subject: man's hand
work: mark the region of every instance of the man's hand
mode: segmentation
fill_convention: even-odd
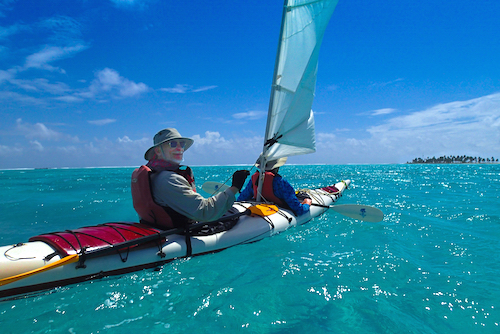
[[[239,170],[235,172],[232,177],[232,186],[235,187],[240,191],[244,184],[246,179],[250,173],[246,170]]]
[[[302,202],[301,204],[306,204],[310,205],[312,204],[312,200],[308,198],[305,198]]]

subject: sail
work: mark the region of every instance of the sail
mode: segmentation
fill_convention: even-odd
[[[264,142],[263,159],[267,161],[290,156],[311,153],[315,152],[315,135],[313,114],[311,109],[314,97],[319,51],[325,30],[332,14],[339,0],[289,0],[285,3],[277,57],[274,75]]]

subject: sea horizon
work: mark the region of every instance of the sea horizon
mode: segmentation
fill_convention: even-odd
[[[500,164],[500,162],[474,162],[460,163],[456,162],[450,163],[432,163],[428,162],[422,163],[415,163],[409,162],[401,163],[397,163],[340,163],[336,164],[320,163],[303,164],[299,163],[287,163],[286,166],[335,166],[378,165],[493,165]],[[138,168],[140,165],[136,166],[95,166],[73,167],[24,167],[10,168],[0,169],[0,171],[30,170],[59,169],[63,170],[66,169],[96,169],[100,168],[104,169],[117,168]],[[234,167],[247,166],[251,167],[254,164],[225,164],[201,165],[181,164],[182,166],[199,167]],[[145,165],[146,163],[142,164]]]

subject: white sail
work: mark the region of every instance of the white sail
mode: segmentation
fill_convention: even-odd
[[[311,109],[314,97],[319,51],[325,30],[332,14],[339,0],[287,0],[285,4],[274,76],[266,128],[262,162],[290,156],[311,153],[315,152],[315,135],[313,114]]]

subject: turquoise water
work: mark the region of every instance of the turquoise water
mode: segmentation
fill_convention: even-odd
[[[252,244],[234,247],[218,253],[178,260],[164,266],[157,271],[148,270],[60,288],[29,298],[0,302],[1,333],[186,333],[192,331],[206,333],[500,333],[500,165],[349,165],[345,166],[284,166],[281,171],[295,187],[315,187],[332,184],[341,179],[350,179],[354,182],[340,200],[339,204],[356,203],[372,205],[383,210],[386,216],[381,223],[365,223],[341,216],[331,211],[307,224]],[[20,242],[36,234],[110,221],[137,221],[129,191],[130,168],[0,171],[0,246]],[[204,181],[224,181],[237,167],[194,167],[199,190]]]

